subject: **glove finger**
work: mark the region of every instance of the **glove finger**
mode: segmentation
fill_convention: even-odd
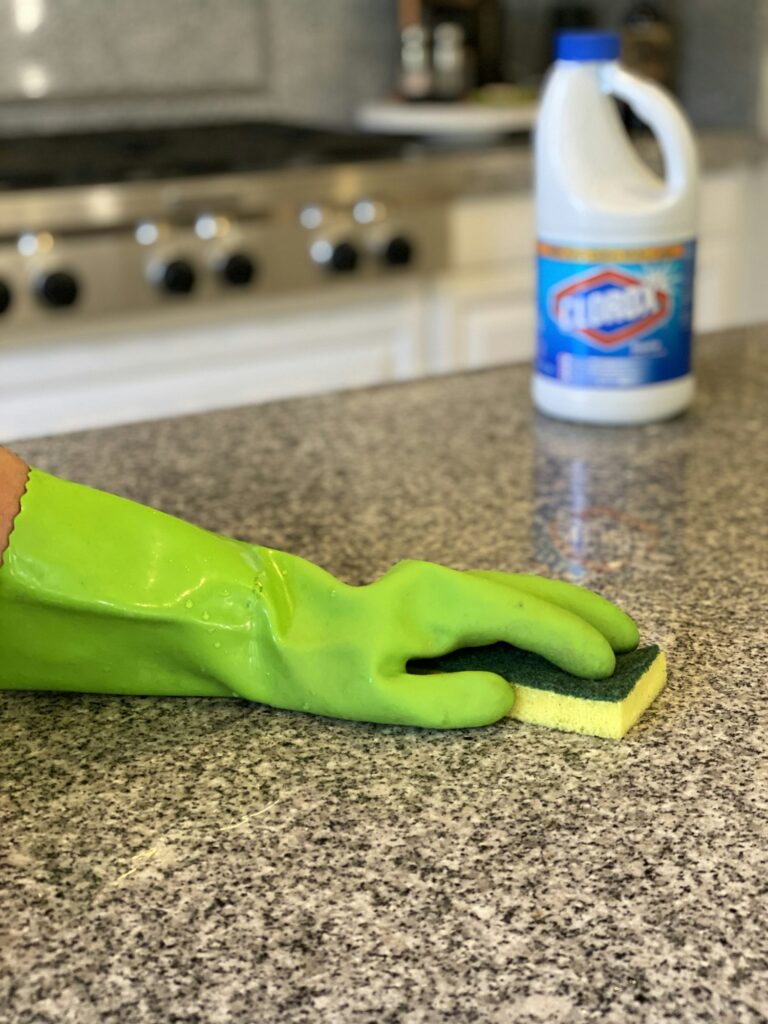
[[[452,729],[484,726],[497,721],[509,713],[514,702],[514,689],[501,677],[493,673],[478,671],[464,671],[452,673],[412,674],[406,672],[380,682],[387,717],[378,719],[392,724],[409,725],[438,729]]]
[[[624,653],[635,649],[639,642],[639,630],[634,620],[614,604],[602,596],[584,588],[567,582],[526,574],[505,573],[493,571],[474,571],[469,574],[511,587],[550,602],[579,616],[596,628],[608,641],[615,652]]]
[[[569,673],[584,678],[603,678],[611,675],[615,667],[615,655],[606,638],[584,619],[552,603],[495,581],[425,562],[409,562],[395,567],[378,584],[391,588],[390,601],[399,608],[398,619],[404,638],[413,648],[408,650],[408,657],[435,657],[466,646],[480,646],[502,641],[538,654]]]

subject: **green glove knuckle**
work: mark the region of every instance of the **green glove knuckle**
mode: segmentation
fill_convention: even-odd
[[[503,573],[484,571],[480,575],[539,598],[581,617],[603,635],[616,653],[622,653],[635,649],[639,642],[639,633],[636,623],[626,613],[602,596],[587,589],[568,582],[527,574]]]
[[[620,652],[634,649],[639,642],[639,632],[633,620],[614,604],[603,597],[585,588],[561,581],[522,576],[517,578],[515,585],[540,588],[539,593],[546,598],[579,615],[601,632],[609,642],[615,651]]]

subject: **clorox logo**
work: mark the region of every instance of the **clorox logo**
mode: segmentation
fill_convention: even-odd
[[[604,348],[614,347],[646,333],[653,327],[668,318],[671,310],[670,294],[665,288],[652,284],[629,272],[613,269],[603,269],[562,282],[550,292],[551,313],[560,331],[570,335],[577,335]]]

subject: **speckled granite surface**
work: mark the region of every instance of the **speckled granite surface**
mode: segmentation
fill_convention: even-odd
[[[624,742],[615,743],[507,723],[482,730],[443,734],[318,720],[237,702],[0,694],[0,1020],[2,1024],[163,1022],[516,1022],[756,1022],[768,1020],[768,711],[766,638],[768,557],[768,330],[708,338],[699,347],[700,392],[693,412],[671,424],[624,430],[577,428],[536,420],[528,408],[526,369],[516,368],[30,443],[18,449],[41,467],[144,500],[213,528],[300,553],[355,581],[367,580],[404,555],[456,565],[543,570],[588,582],[626,605],[671,658],[669,687]]]

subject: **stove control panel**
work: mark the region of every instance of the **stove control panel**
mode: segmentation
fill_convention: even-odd
[[[55,226],[56,212],[73,209],[73,202],[51,209],[51,227],[0,235],[0,314],[5,338],[37,328],[48,333],[59,317],[68,322],[110,319],[198,304],[209,307],[247,301],[362,282],[386,281],[403,274],[428,274],[447,267],[448,221],[446,204],[411,195],[401,199],[322,195],[315,201],[300,201],[307,183],[287,196],[273,198],[262,182],[264,203],[253,200],[258,176],[226,195],[186,182],[181,197],[166,187],[154,195],[154,185],[104,185],[99,202],[115,217],[115,223]],[[333,169],[317,170],[319,193],[337,181]],[[79,189],[85,212],[93,206],[93,192]],[[0,221],[7,220],[10,210],[3,211],[0,195]]]

